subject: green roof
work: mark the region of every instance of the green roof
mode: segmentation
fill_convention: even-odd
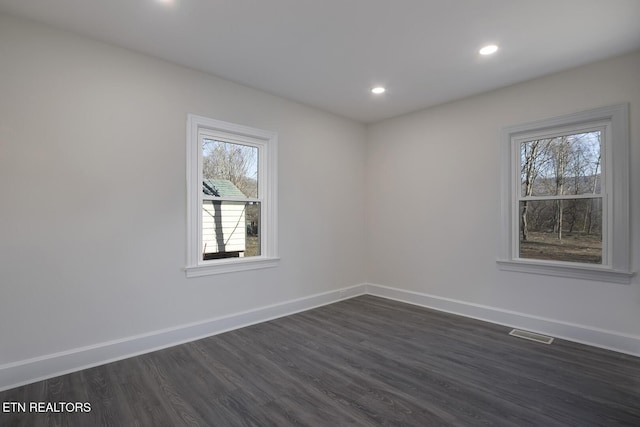
[[[203,191],[205,195],[220,197],[238,197],[242,198],[246,197],[230,180],[224,179],[203,179]]]

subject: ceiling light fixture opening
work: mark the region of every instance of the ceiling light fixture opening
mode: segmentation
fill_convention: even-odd
[[[371,89],[371,92],[378,95],[383,93],[387,90],[383,87],[379,86]]]
[[[484,55],[490,55],[496,53],[498,50],[498,46],[493,44],[489,45],[487,45],[483,47],[479,50],[479,54]]]

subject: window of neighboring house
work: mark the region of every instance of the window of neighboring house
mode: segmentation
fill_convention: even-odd
[[[625,283],[629,283],[631,278],[629,252],[629,190],[628,173],[629,165],[628,105],[623,104],[506,128],[502,132],[503,155],[502,226],[501,257],[498,261],[499,268],[506,270]]]
[[[277,255],[276,178],[277,135],[274,133],[193,115],[188,115],[187,137],[188,151],[187,173],[188,193],[188,264],[185,270],[188,277],[276,266],[278,261]]]

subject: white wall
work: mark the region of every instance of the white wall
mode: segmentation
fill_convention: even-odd
[[[0,266],[0,366],[33,358],[245,311],[364,282],[364,195],[365,129],[363,125],[195,71],[92,40],[0,15]],[[185,279],[186,236],[185,141],[187,112],[279,133],[279,209],[281,265],[276,268],[193,279]]]
[[[620,333],[640,336],[640,287],[636,276],[631,286],[500,271],[496,268],[500,199],[499,189],[500,163],[499,131],[502,127],[623,102],[630,102],[631,144],[631,201],[633,270],[638,272],[640,248],[640,81],[640,53],[637,52],[411,114],[372,125],[368,130],[367,175],[368,279],[372,283],[477,305],[481,305]]]

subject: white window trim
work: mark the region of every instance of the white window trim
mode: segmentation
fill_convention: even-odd
[[[208,118],[188,113],[187,120],[187,169],[187,264],[184,270],[187,277],[194,277],[273,267],[279,264],[277,237],[277,133]],[[201,251],[202,203],[202,158],[200,136],[203,132],[209,134],[218,135],[244,143],[248,143],[259,148],[259,198],[261,202],[260,234],[261,244],[261,255],[243,258],[232,258],[213,260],[202,260]]]
[[[618,104],[554,118],[503,128],[500,139],[502,156],[501,193],[500,253],[497,262],[498,268],[503,270],[618,283],[629,284],[634,273],[630,271],[629,171],[629,104]],[[583,126],[604,128],[605,136],[604,160],[606,173],[611,181],[606,184],[609,188],[604,200],[607,204],[607,218],[603,218],[603,253],[605,263],[598,265],[519,258],[517,253],[519,224],[518,213],[515,203],[520,187],[514,183],[520,175],[519,166],[516,170],[516,146],[526,134],[554,133],[563,128],[579,128]]]

